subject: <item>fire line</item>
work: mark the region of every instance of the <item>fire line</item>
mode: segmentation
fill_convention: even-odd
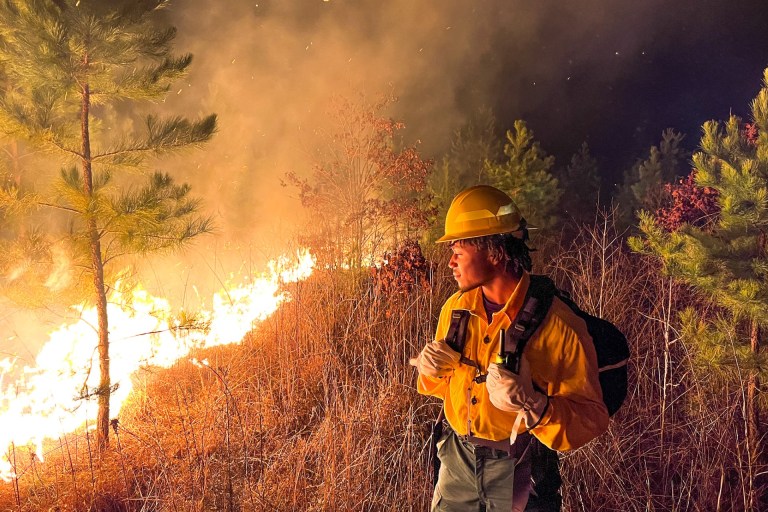
[[[118,385],[111,396],[112,409],[116,416],[132,389],[131,374],[146,366],[169,367],[195,349],[242,342],[244,337],[255,325],[275,312],[281,303],[290,300],[290,296],[279,288],[281,284],[303,280],[310,276],[316,261],[308,250],[300,250],[293,259],[285,256],[269,262],[268,272],[248,279],[244,283],[213,295],[211,309],[195,312],[204,328],[180,331],[179,325],[170,325],[171,307],[166,299],[155,297],[139,287],[128,295],[116,290],[111,296],[109,302],[111,378]],[[0,445],[5,450],[0,456],[0,479],[7,482],[15,477],[11,453],[20,447],[30,447],[40,461],[44,461],[43,440],[59,437],[95,420],[97,411],[96,398],[90,391],[97,387],[99,380],[96,347],[96,309],[80,307],[80,318],[77,322],[63,325],[53,332],[36,357],[35,366],[25,366],[13,382],[5,382],[16,368],[14,359],[0,358]]]

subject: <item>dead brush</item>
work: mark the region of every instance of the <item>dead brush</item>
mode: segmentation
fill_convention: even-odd
[[[632,353],[630,364],[630,387],[627,402],[611,422],[608,432],[580,450],[562,456],[564,509],[589,511],[604,510],[640,511],[745,510],[745,449],[743,435],[744,425],[739,413],[739,399],[731,388],[710,388],[694,370],[691,349],[680,333],[679,312],[688,305],[705,312],[712,307],[689,289],[664,277],[656,262],[630,253],[614,229],[610,214],[605,214],[593,227],[582,231],[569,247],[561,248],[548,269],[583,308],[601,315],[614,322],[628,337]]]
[[[438,414],[439,402],[416,395],[414,370],[407,362],[431,339],[440,307],[453,290],[444,250],[436,249],[427,255],[429,287],[415,286],[395,295],[385,293],[368,272],[318,269],[309,280],[289,287],[294,299],[254,329],[240,345],[204,350],[193,355],[199,362],[181,361],[168,370],[148,370],[136,376],[135,391],[121,413],[116,439],[104,460],[96,460],[84,432],[68,435],[47,448],[46,463],[19,463],[18,491],[11,485],[0,486],[0,509],[21,512],[45,510],[98,511],[342,511],[427,510],[432,492],[426,456],[430,424]],[[632,350],[629,398],[604,435],[581,449],[562,456],[564,511],[620,510],[625,511],[744,510],[746,501],[746,475],[761,468],[750,467],[745,444],[740,388],[713,385],[694,370],[690,349],[679,331],[677,312],[691,304],[705,312],[707,302],[662,276],[652,262],[629,253],[606,218],[565,247],[541,250],[552,263],[543,268],[582,306],[613,321],[628,335]]]

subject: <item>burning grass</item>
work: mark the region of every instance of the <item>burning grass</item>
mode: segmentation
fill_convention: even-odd
[[[426,456],[430,422],[437,416],[438,404],[415,393],[415,373],[407,362],[431,336],[438,310],[454,287],[442,263],[417,267],[428,274],[429,286],[406,286],[386,291],[370,274],[348,270],[316,271],[308,280],[288,285],[292,297],[237,345],[199,350],[167,369],[145,369],[134,376],[134,390],[122,410],[108,452],[99,460],[94,451],[93,436],[82,430],[45,444],[46,462],[40,463],[25,449],[11,450],[18,478],[0,486],[0,509],[21,511],[194,511],[299,510],[330,511],[427,510],[432,490]],[[606,434],[582,449],[562,456],[564,510],[744,510],[747,475],[760,471],[745,454],[739,389],[712,388],[693,370],[688,347],[676,330],[676,313],[685,304],[707,308],[700,298],[662,278],[651,263],[628,254],[606,224],[586,233],[571,247],[539,251],[538,258],[556,263],[547,268],[582,304],[619,324],[632,342],[630,397]],[[393,280],[388,272],[388,282],[422,282],[418,279]]]
[[[430,288],[398,299],[399,314],[395,317],[368,275],[350,271],[317,271],[309,280],[288,286],[293,299],[252,331],[240,345],[202,350],[166,369],[144,369],[134,376],[134,390],[123,407],[109,451],[100,461],[95,454],[92,435],[77,431],[45,446],[45,463],[30,459],[27,449],[14,450],[17,479],[0,487],[0,503],[14,510],[245,510],[383,510],[400,503],[414,509],[425,509],[429,496],[425,455],[429,421],[437,410],[416,395],[408,359],[430,335],[433,318],[449,289],[444,286],[440,297]]]

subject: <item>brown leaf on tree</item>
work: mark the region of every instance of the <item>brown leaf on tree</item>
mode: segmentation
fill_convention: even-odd
[[[695,181],[696,170],[693,170],[689,176],[674,183],[668,183],[663,186],[668,195],[668,199],[665,204],[653,213],[659,225],[669,232],[677,231],[682,225],[687,224],[706,230],[710,229],[717,221],[719,217],[720,207],[717,200],[719,195],[716,189],[709,187],[699,187]]]
[[[380,266],[371,268],[371,276],[374,286],[376,296],[379,300],[386,301],[391,304],[398,304],[415,290],[420,289],[425,292],[430,289],[434,265],[425,258],[418,242],[414,240],[406,240],[394,251],[385,253]]]

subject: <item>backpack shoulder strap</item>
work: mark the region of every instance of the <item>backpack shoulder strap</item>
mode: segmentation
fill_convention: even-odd
[[[470,311],[465,309],[455,309],[451,311],[451,321],[445,340],[449,347],[460,354],[462,353],[465,344],[467,331],[468,322],[470,317]]]
[[[514,367],[508,369],[519,374],[519,362],[528,340],[538,328],[546,315],[558,290],[551,279],[545,276],[531,274],[530,283],[522,307],[513,321],[505,340],[501,351],[505,353],[514,352]],[[507,346],[507,342],[511,340],[511,346]]]

